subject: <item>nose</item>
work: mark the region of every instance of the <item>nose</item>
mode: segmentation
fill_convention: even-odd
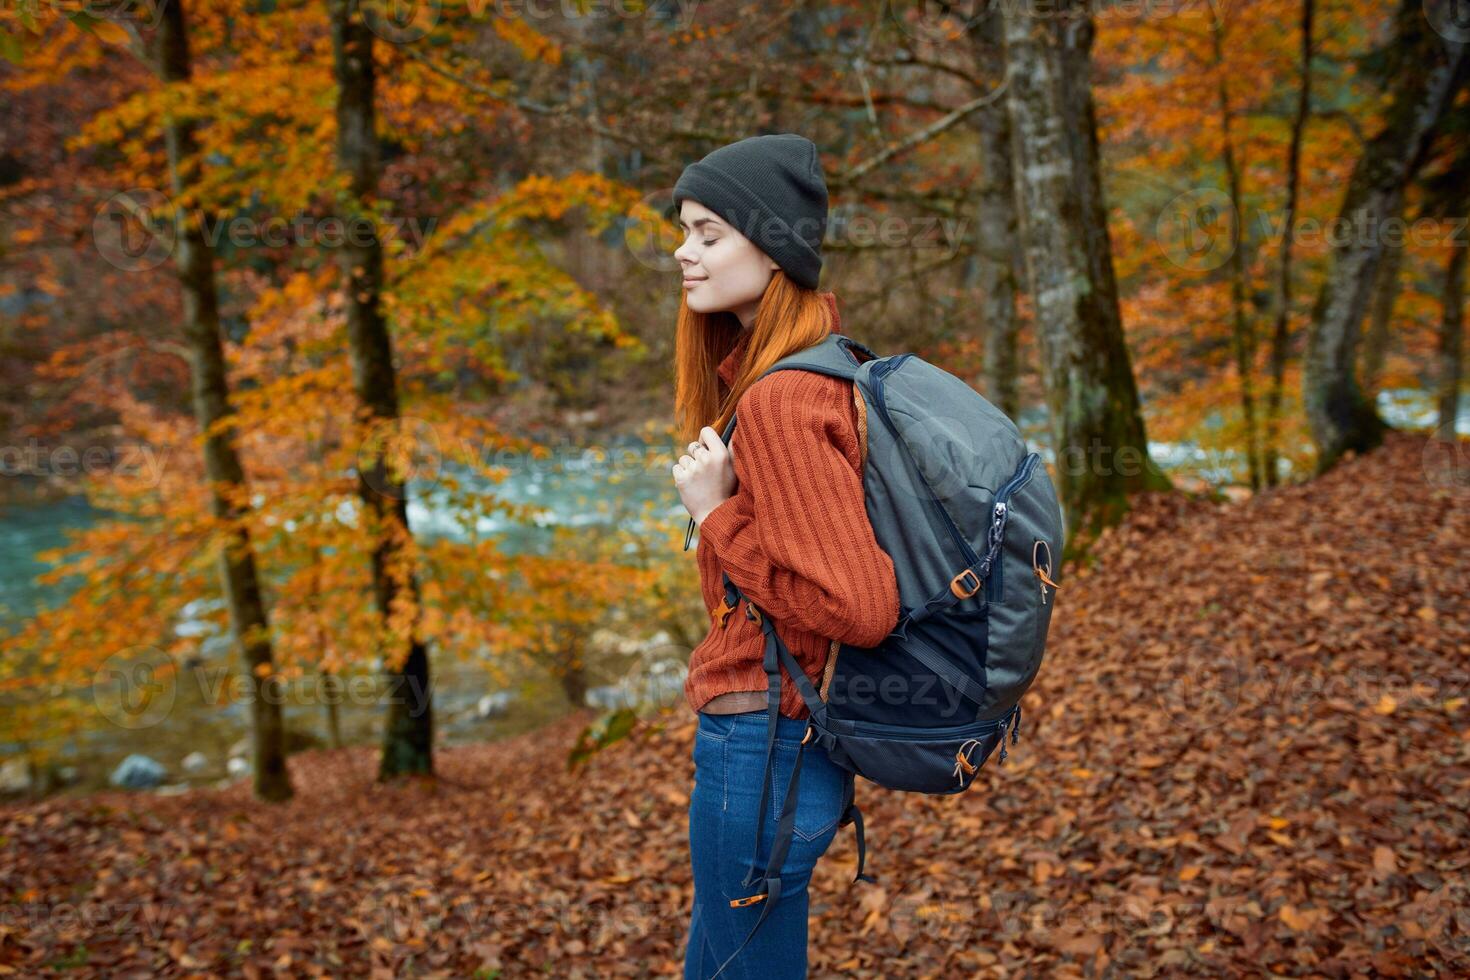
[[[686,272],[694,263],[694,256],[690,247],[692,239],[686,239],[673,253],[675,258]]]

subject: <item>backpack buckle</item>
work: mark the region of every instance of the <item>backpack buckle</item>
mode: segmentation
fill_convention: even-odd
[[[813,726],[809,723],[800,745],[804,745],[808,743],[814,731]]]
[[[728,599],[722,599],[720,606],[714,610],[712,614],[717,622],[719,627],[723,628],[729,613],[733,611],[735,607],[729,604]]]
[[[951,579],[950,589],[953,594],[962,599],[970,597],[982,587],[982,582],[972,569],[967,567]],[[960,584],[965,575],[974,581],[974,585],[965,592],[965,586]]]
[[[745,609],[747,618],[759,625],[762,623],[762,617],[760,611],[753,606],[748,600]]]

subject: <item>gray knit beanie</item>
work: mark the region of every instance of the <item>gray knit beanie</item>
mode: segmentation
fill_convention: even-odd
[[[817,148],[812,141],[793,133],[753,136],[719,148],[684,169],[673,190],[675,211],[685,199],[692,199],[722,217],[771,258],[797,283],[809,289],[816,289],[823,260],[821,247],[827,225],[828,196]]]

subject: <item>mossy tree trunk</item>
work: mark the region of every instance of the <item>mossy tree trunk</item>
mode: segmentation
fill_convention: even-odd
[[[1074,2],[1052,9],[1056,16],[1037,16],[1022,5],[1003,6],[1012,151],[1020,225],[1048,397],[1057,467],[1057,486],[1068,530],[1064,558],[1078,554],[1104,527],[1116,523],[1127,510],[1129,496],[1137,491],[1169,488],[1170,483],[1149,456],[1138,395],[1123,335],[1099,174],[1095,117],[1090,89],[1090,51],[1094,30],[1085,6]]]
[[[353,221],[370,220],[379,177],[379,150],[375,127],[375,77],[372,32],[364,19],[370,12],[350,0],[330,0],[335,79],[338,87],[336,108],[338,167],[350,178],[346,206]],[[357,405],[378,423],[376,432],[395,431],[399,414],[391,340],[381,306],[383,250],[379,235],[349,234],[337,251],[345,284],[348,342]],[[404,571],[408,526],[405,485],[387,466],[387,447],[380,442],[359,451],[359,493],[370,534],[374,535],[372,570],[376,607],[383,618],[385,636],[395,637],[389,618],[403,592],[416,610],[420,601],[412,569]],[[388,711],[379,769],[379,778],[433,773],[433,724],[428,651],[418,632],[416,614],[401,648],[387,650]]]
[[[1430,136],[1465,77],[1465,44],[1449,40],[1431,28],[1420,0],[1401,0],[1388,72],[1390,101],[1383,129],[1368,142],[1351,175],[1338,216],[1345,233],[1338,236],[1330,256],[1328,270],[1312,309],[1303,377],[1303,404],[1317,454],[1316,472],[1330,469],[1348,451],[1363,452],[1378,446],[1387,427],[1358,386],[1356,364],[1360,329],[1374,286],[1383,249],[1387,219],[1399,213],[1405,187],[1424,160]]]
[[[198,214],[182,208],[177,211],[175,257],[183,299],[184,325],[191,366],[191,401],[196,422],[204,435],[203,452],[213,517],[231,524],[220,548],[219,573],[252,694],[251,731],[254,794],[263,800],[288,800],[293,794],[286,763],[282,714],[267,616],[249,533],[241,521],[245,511],[236,501],[248,498],[242,464],[230,432],[211,429],[231,412],[215,278],[214,254]],[[166,84],[188,82],[192,70],[183,2],[165,3],[155,38],[157,71]],[[193,122],[165,117],[164,132],[171,189],[176,201],[183,197],[189,181],[198,177],[199,151]]]

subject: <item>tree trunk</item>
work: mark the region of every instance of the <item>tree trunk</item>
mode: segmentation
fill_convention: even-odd
[[[1461,226],[1454,239],[1442,291],[1442,311],[1437,378],[1438,434],[1442,439],[1455,440],[1459,392],[1462,376],[1463,344],[1463,310],[1467,256],[1466,230]],[[1463,194],[1463,184],[1459,207],[1451,210],[1451,216],[1464,220],[1466,206],[1470,206],[1470,196]]]
[[[1311,111],[1311,61],[1313,45],[1314,0],[1303,0],[1300,29],[1300,85],[1288,152],[1286,197],[1280,262],[1274,300],[1274,322],[1270,355],[1270,380],[1267,397],[1263,457],[1264,479],[1269,488],[1279,483],[1278,461],[1279,422],[1284,391],[1284,373],[1290,345],[1289,316],[1292,297],[1291,270],[1295,219],[1299,194],[1301,147],[1307,122]]]
[[[328,746],[333,749],[339,749],[343,746],[340,721],[340,702],[344,692],[344,685],[340,676],[332,671],[323,671],[320,677],[324,699],[324,703],[328,733]]]
[[[1012,266],[1019,247],[1015,194],[1012,170],[1009,115],[1003,98],[975,112],[972,124],[979,137],[981,181],[973,196],[978,228],[976,249],[966,267],[966,284],[969,294],[976,297],[984,343],[985,395],[1002,411],[1014,419],[1020,410],[1018,381],[1017,324],[1015,305],[1016,282]],[[972,59],[980,78],[999,87],[1005,80],[1004,28],[998,9],[991,7],[977,17],[969,32]]]
[[[1395,236],[1384,242],[1384,251],[1374,285],[1369,325],[1364,342],[1365,346],[1361,366],[1361,384],[1365,399],[1371,404],[1375,403],[1391,333],[1393,309],[1400,290],[1403,249],[1402,236]]]
[[[1041,351],[1057,464],[1057,482],[1068,530],[1064,558],[1081,550],[1102,528],[1116,522],[1126,511],[1130,492],[1168,488],[1170,483],[1149,457],[1139,401],[1122,330],[1099,175],[1095,122],[1090,91],[1091,18],[1075,0],[1068,0],[1054,16],[1036,16],[1022,5],[1003,5],[1009,86],[1007,94],[1021,231]]]
[[[586,707],[586,699],[588,690],[587,673],[583,657],[584,650],[581,641],[573,641],[564,655],[560,658],[559,682],[568,701],[574,708]]]
[[[1380,444],[1386,425],[1360,391],[1356,377],[1358,335],[1378,269],[1385,220],[1397,213],[1403,190],[1424,158],[1429,135],[1444,112],[1460,80],[1465,58],[1465,44],[1445,39],[1427,24],[1420,0],[1402,0],[1397,19],[1396,57],[1401,70],[1392,72],[1386,126],[1366,146],[1352,173],[1340,212],[1342,233],[1332,250],[1328,272],[1313,306],[1303,380],[1303,398],[1307,420],[1318,452],[1316,470],[1319,474],[1332,467],[1346,451],[1364,452]]]
[[[378,188],[378,143],[375,130],[373,36],[352,0],[330,0],[335,78],[337,83],[338,167],[349,176],[346,218],[367,221]],[[337,250],[346,286],[347,327],[355,396],[359,407],[378,424],[377,431],[395,432],[398,409],[391,341],[380,303],[383,280],[383,249],[378,235],[351,234]],[[403,571],[408,523],[404,484],[389,471],[381,442],[374,448],[365,447],[359,457],[359,495],[370,534],[375,535],[372,569],[376,607],[383,618],[384,632],[396,647],[398,634],[391,621],[391,613],[404,597],[416,611],[420,600],[413,570]],[[384,659],[389,682],[388,715],[379,770],[380,780],[404,774],[432,774],[432,710],[428,654],[417,628],[419,617],[415,611],[406,638],[407,650],[390,648]]]
[[[247,499],[243,469],[230,432],[209,434],[213,426],[231,413],[214,272],[214,256],[198,214],[182,208],[177,212],[175,256],[182,291],[186,340],[191,362],[191,398],[196,424],[205,435],[203,449],[206,475],[211,484],[210,501],[213,517],[230,523],[219,554],[219,572],[251,691],[253,789],[257,798],[280,802],[294,795],[285,761],[284,726],[271,645],[268,621],[248,531],[242,520],[246,510],[231,500]],[[158,72],[165,83],[186,82],[192,73],[185,16],[181,2],[164,4],[156,38]],[[171,188],[176,201],[184,195],[187,180],[197,178],[197,172],[184,176],[185,163],[198,164],[198,147],[193,123],[165,117],[164,132]]]
[[[1226,75],[1223,69],[1223,38],[1225,24],[1217,9],[1211,32],[1215,68],[1217,72],[1217,105],[1222,133],[1222,154],[1232,212],[1230,249],[1232,312],[1232,345],[1240,387],[1240,399],[1245,435],[1245,448],[1249,483],[1254,493],[1262,488],[1262,479],[1256,427],[1253,369],[1256,346],[1255,327],[1247,307],[1249,289],[1246,247],[1241,228],[1245,212],[1242,200],[1240,170],[1236,160],[1232,131],[1233,116],[1230,105]]]

